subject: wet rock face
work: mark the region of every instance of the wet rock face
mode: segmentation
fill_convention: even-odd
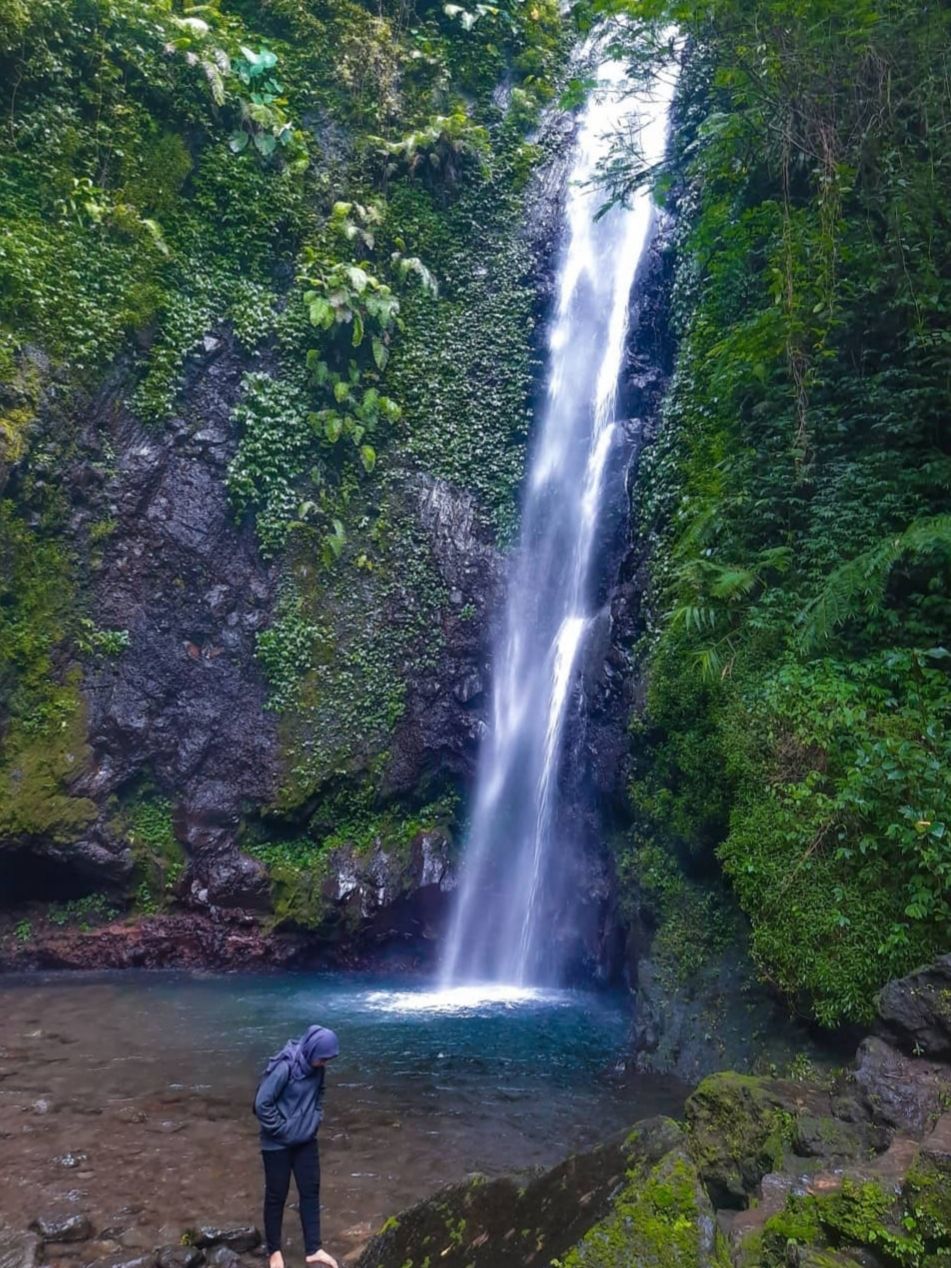
[[[882,1033],[908,1054],[946,1060],[951,1059],[951,955],[945,955],[932,964],[887,984],[878,997],[877,1006]]]
[[[855,1078],[868,1108],[881,1121],[917,1137],[934,1121],[951,1093],[951,1072],[946,1065],[906,1056],[877,1037],[872,1036],[863,1041],[858,1051]]]
[[[307,949],[307,939],[292,933],[264,933],[254,918],[246,913],[210,910],[147,917],[135,923],[118,922],[87,931],[77,928],[54,929],[4,956],[3,967],[15,969],[178,968],[256,969],[264,967],[285,968],[299,962]]]
[[[449,597],[440,632],[443,654],[428,672],[413,675],[408,683],[406,710],[394,733],[384,791],[391,796],[413,792],[424,776],[443,771],[468,783],[473,778],[479,744],[486,728],[487,686],[491,671],[491,620],[498,607],[503,587],[503,560],[479,518],[475,498],[444,481],[417,474],[408,481],[407,493],[423,533],[428,537],[436,569]]]
[[[98,662],[85,677],[94,765],[77,790],[99,801],[145,771],[177,798],[176,833],[193,860],[193,874],[211,903],[244,906],[261,900],[265,885],[261,867],[237,855],[234,842],[243,801],[264,801],[273,793],[279,772],[275,718],[265,711],[265,687],[253,658],[255,635],[269,620],[275,578],[259,557],[252,526],[236,524],[225,486],[226,469],[238,443],[230,418],[245,367],[228,337],[206,338],[202,353],[189,372],[180,415],[156,433],[140,427],[114,403],[104,402],[90,425],[90,433],[109,434],[117,457],[101,486],[73,516],[77,533],[105,513],[113,522],[95,584],[95,608],[100,626],[128,630],[130,646],[116,660]],[[80,470],[70,481],[71,488],[87,486]]]

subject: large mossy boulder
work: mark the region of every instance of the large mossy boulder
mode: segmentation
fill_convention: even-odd
[[[640,1123],[627,1137],[574,1157],[521,1183],[513,1177],[490,1179],[480,1176],[446,1188],[388,1222],[363,1253],[357,1268],[418,1268],[439,1263],[440,1268],[540,1268],[558,1262],[580,1268],[622,1268],[634,1264],[676,1268],[701,1268],[714,1262],[707,1253],[713,1242],[713,1213],[686,1150],[683,1132],[672,1120],[660,1117]]]
[[[728,1265],[725,1248],[717,1237],[714,1212],[683,1137],[656,1163],[638,1155],[642,1128],[635,1128],[625,1146],[633,1157],[623,1189],[612,1200],[609,1214],[591,1228],[560,1262],[560,1268],[657,1268],[709,1268],[714,1265]]]
[[[785,1080],[722,1073],[707,1077],[685,1103],[692,1157],[716,1206],[728,1208],[744,1207],[765,1175],[781,1169],[787,1156],[792,1153],[799,1119],[807,1120],[806,1129],[811,1140],[818,1140],[826,1124],[829,1139],[835,1134],[830,1121],[832,1107],[829,1095],[815,1088]]]

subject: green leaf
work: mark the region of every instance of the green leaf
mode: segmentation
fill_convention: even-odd
[[[353,320],[352,343],[353,347],[359,347],[363,341],[364,333],[364,327],[363,320],[358,312],[354,312]]]
[[[326,329],[333,323],[334,317],[333,308],[327,300],[321,297],[316,297],[309,303],[309,317],[312,324]]]
[[[367,444],[360,447],[360,457],[364,468],[368,473],[372,471],[376,462],[376,453],[372,446]]]
[[[228,141],[229,147],[235,154],[240,153],[246,148],[249,142],[249,134],[243,130],[235,130],[230,136]]]
[[[384,341],[378,337],[373,337],[372,342],[372,348],[373,358],[378,370],[383,371],[388,361],[389,353]]]

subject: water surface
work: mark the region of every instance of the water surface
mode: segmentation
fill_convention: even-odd
[[[334,1253],[353,1254],[386,1217],[445,1183],[477,1170],[491,1174],[551,1164],[570,1152],[587,1147],[654,1112],[679,1112],[683,1089],[623,1070],[630,1004],[615,997],[563,991],[471,991],[446,997],[419,984],[349,975],[201,976],[129,972],[0,978],[0,1214],[21,1227],[43,1209],[66,1206],[87,1211],[98,1228],[115,1225],[131,1246],[178,1240],[183,1229],[201,1220],[231,1218],[259,1222],[260,1159],[250,1103],[261,1064],[269,1053],[314,1020],[338,1030],[342,1052],[329,1073],[321,1146],[325,1243]],[[296,1213],[288,1211],[289,1246],[300,1249]],[[55,1160],[82,1151],[89,1160],[69,1169]]]

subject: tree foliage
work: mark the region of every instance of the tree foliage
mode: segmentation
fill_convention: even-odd
[[[827,1023],[868,1017],[875,989],[888,977],[945,948],[951,931],[947,894],[949,639],[951,612],[948,500],[951,466],[949,425],[951,257],[951,13],[942,5],[912,6],[885,0],[634,0],[603,6],[626,15],[615,42],[635,68],[669,54],[671,22],[679,27],[688,47],[671,162],[649,171],[629,137],[618,137],[605,172],[609,198],[647,181],[680,211],[674,315],[681,345],[662,438],[650,458],[644,530],[654,535],[654,624],[648,651],[655,667],[637,790],[655,831],[690,855],[692,833],[719,857],[752,923],[753,945],[762,974]],[[720,790],[714,820],[700,800],[710,789],[694,772],[704,760]],[[687,673],[704,683],[689,712],[681,705]]]

